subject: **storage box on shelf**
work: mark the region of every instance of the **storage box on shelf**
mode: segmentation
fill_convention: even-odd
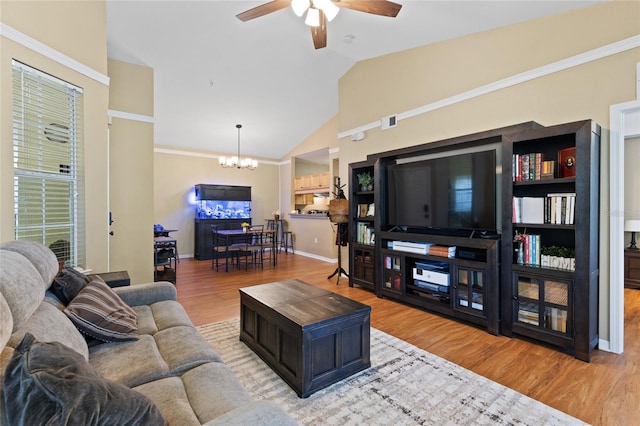
[[[599,153],[600,127],[590,120],[522,132],[513,136],[503,149],[503,200],[512,202],[503,202],[502,279],[502,333],[508,335],[517,334],[540,340],[563,348],[582,360],[589,361],[592,351],[597,344],[598,278]],[[576,255],[566,262],[553,262],[542,256],[551,246]],[[552,161],[559,165],[552,175],[542,165],[544,161]]]

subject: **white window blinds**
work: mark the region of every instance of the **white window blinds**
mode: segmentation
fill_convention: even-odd
[[[84,198],[84,179],[82,131],[82,90],[65,82],[14,61],[13,66],[13,111],[15,239],[20,240],[31,240],[40,242],[52,248],[59,260],[74,265],[84,265],[85,255]]]

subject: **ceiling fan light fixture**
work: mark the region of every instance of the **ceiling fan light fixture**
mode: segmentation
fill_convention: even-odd
[[[340,10],[340,8],[334,4],[332,0],[313,0],[313,4],[317,9],[321,9],[324,13],[328,21],[331,22],[337,15]]]
[[[309,8],[310,4],[310,0],[292,0],[291,5],[292,9],[297,16],[300,17],[304,14],[305,11]]]
[[[320,25],[320,14],[318,9],[311,7],[310,7],[307,12],[306,18],[305,20],[305,24],[312,27],[316,27]]]

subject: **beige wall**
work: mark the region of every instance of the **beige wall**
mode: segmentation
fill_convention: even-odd
[[[107,208],[107,128],[108,86],[73,69],[66,62],[60,63],[30,49],[19,43],[0,36],[0,238],[0,242],[14,239],[13,217],[12,110],[11,63],[14,59],[83,88],[84,120],[83,138],[85,143],[87,266],[95,271],[107,270],[108,247]],[[103,1],[57,2],[35,2],[27,1],[13,2],[1,1],[0,6],[0,18],[3,23],[105,76],[107,72],[106,31],[106,20],[105,5]]]
[[[133,284],[153,281],[153,184],[153,158],[154,130],[153,123],[123,118],[113,118],[109,127],[109,206],[112,213],[114,222],[111,227],[109,267],[111,271],[127,270]],[[113,60],[108,60],[108,66],[110,81],[109,109],[120,113],[135,114],[147,117],[153,117],[153,69]]]
[[[281,190],[281,204],[283,213],[289,212],[294,208],[293,185],[293,177],[306,174],[303,169],[302,173],[296,168],[297,162],[294,158],[298,155],[304,154],[322,149],[337,149],[338,141],[337,135],[339,121],[337,115],[328,121],[321,127],[297,146],[283,158],[283,163],[280,168],[282,178],[280,182]],[[335,229],[328,220],[313,219],[292,217],[284,213],[288,230],[293,231],[295,242],[295,250],[318,258],[335,260],[337,256],[337,249],[335,245]],[[330,174],[337,174],[338,170],[333,168],[333,161],[329,167]]]
[[[272,213],[280,208],[278,202],[280,196],[278,164],[260,163],[256,170],[242,170],[220,167],[218,162],[218,158],[209,153],[193,151],[180,151],[183,153],[168,153],[158,152],[164,147],[157,147],[154,157],[154,223],[162,224],[166,229],[178,229],[170,235],[177,239],[180,256],[192,256],[194,252],[194,222],[195,208],[193,204],[193,193],[195,184],[216,184],[246,186],[252,187],[252,223],[257,224],[264,224],[266,219],[273,218]]]
[[[373,122],[389,114],[405,112],[476,88],[639,34],[640,3],[616,1],[584,9],[364,61],[354,66],[339,82],[339,127],[342,132]],[[367,154],[424,143],[531,120],[547,125],[592,118],[602,125],[601,163],[600,338],[608,340],[608,267],[608,187],[609,183],[608,150],[609,105],[636,99],[636,63],[640,62],[640,49],[636,48],[493,92],[482,95],[400,121],[396,128],[386,130],[374,129],[367,131],[367,139],[354,143],[347,137],[340,140],[340,175],[346,182],[348,163],[365,159]]]
[[[624,179],[625,191],[624,195],[625,215],[625,219],[629,219],[640,220],[640,138],[630,138],[625,141],[625,161],[624,168],[625,174]],[[631,233],[625,233],[625,247],[628,247],[631,237]],[[636,238],[637,242],[640,236],[637,232]]]

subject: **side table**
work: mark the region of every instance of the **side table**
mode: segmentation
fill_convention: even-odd
[[[640,289],[640,250],[626,249],[624,251],[624,287],[631,288]]]
[[[92,274],[88,275],[88,277],[92,278],[96,276],[100,276],[110,287],[115,288],[113,287],[130,286],[130,278],[127,271],[114,271],[116,272],[111,272]]]

